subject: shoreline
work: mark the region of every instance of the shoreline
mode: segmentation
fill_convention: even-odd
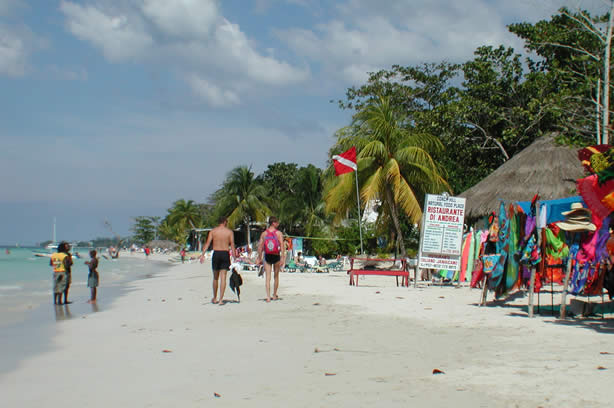
[[[14,311],[4,316],[0,323],[0,329],[4,335],[0,337],[0,348],[5,356],[0,363],[0,378],[15,369],[21,361],[37,354],[49,351],[54,337],[59,329],[59,325],[66,320],[84,318],[90,314],[109,311],[117,299],[128,294],[132,282],[147,279],[173,267],[172,263],[158,259],[150,261],[155,270],[142,275],[126,276],[121,279],[105,282],[102,275],[97,304],[90,304],[86,302],[90,294],[87,284],[80,279],[75,282],[71,287],[69,299],[72,303],[68,305],[52,305],[51,288],[49,284],[49,294],[44,296],[39,295],[26,297],[24,304],[16,307]],[[139,260],[135,257],[126,257],[132,260]]]
[[[62,322],[51,350],[28,358],[7,376],[0,377],[0,386],[8,390],[4,396],[9,404],[30,407],[57,401],[69,406],[202,406],[211,401],[224,406],[251,405],[338,406],[409,406],[508,407],[609,406],[608,388],[614,363],[610,323],[594,328],[542,318],[528,319],[512,307],[474,307],[480,292],[450,287],[396,288],[393,278],[371,277],[350,288],[345,273],[321,274],[281,274],[280,301],[264,302],[264,281],[255,272],[244,271],[241,303],[234,302],[236,296],[227,288],[225,306],[211,305],[211,272],[209,264],[193,263],[177,265],[152,278],[132,282],[126,295],[117,299],[108,311]],[[64,365],[67,372],[58,379],[50,374]],[[113,393],[100,393],[100,388],[113,389]],[[446,374],[433,375],[434,368]],[[82,377],[93,379],[83,384]]]

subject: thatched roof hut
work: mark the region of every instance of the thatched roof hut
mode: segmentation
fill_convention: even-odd
[[[555,135],[549,135],[540,138],[506,162],[480,182],[464,192],[459,196],[467,198],[466,209],[466,217],[471,218],[480,217],[498,209],[501,200],[510,201],[530,201],[537,192],[542,200],[557,199],[576,195],[575,181],[584,176],[584,170],[577,156],[577,149],[556,144],[554,140]]]
[[[176,243],[172,241],[168,240],[153,240],[148,243],[147,244],[148,247],[152,248],[167,249],[171,250],[175,249],[180,246]]]

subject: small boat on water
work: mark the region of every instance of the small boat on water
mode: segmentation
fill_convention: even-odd
[[[52,241],[44,247],[46,248],[44,249],[51,250],[57,250],[59,243],[57,242],[56,235],[56,219],[54,216],[53,223],[53,230]]]

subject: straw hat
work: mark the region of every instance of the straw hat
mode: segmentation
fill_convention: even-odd
[[[591,211],[588,209],[583,207],[581,203],[572,203],[570,211],[562,212],[566,220],[555,223],[559,228],[565,231],[596,231],[596,226],[592,222]]]

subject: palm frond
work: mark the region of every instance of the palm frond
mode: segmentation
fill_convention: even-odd
[[[408,216],[413,223],[418,223],[422,215],[421,207],[413,191],[405,179],[401,178],[398,189],[395,192],[395,198],[399,205]]]
[[[381,141],[377,140],[374,140],[370,142],[362,149],[358,155],[358,158],[369,158],[375,160],[384,160],[387,154],[387,150],[385,145]]]
[[[385,182],[385,177],[384,170],[380,167],[370,176],[362,186],[360,194],[362,198],[364,203],[366,203],[379,197],[382,187]]]

